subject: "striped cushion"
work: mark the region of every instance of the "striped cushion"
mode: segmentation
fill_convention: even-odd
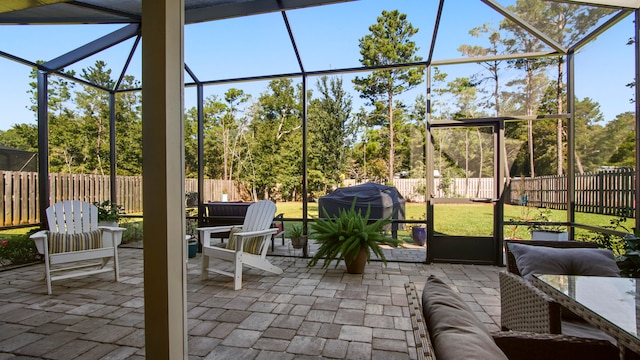
[[[262,243],[264,236],[255,237],[249,238],[244,242],[243,250],[244,252],[258,255],[261,251]],[[243,230],[240,228],[232,228],[229,235],[229,240],[226,247],[227,249],[236,250],[235,242],[240,238],[233,235]]]
[[[74,234],[69,234],[53,232],[50,232],[48,238],[49,254],[86,250],[100,248],[102,247],[102,230],[96,230],[90,232]]]

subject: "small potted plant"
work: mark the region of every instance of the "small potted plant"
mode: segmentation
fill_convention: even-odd
[[[303,234],[303,230],[302,226],[295,224],[297,225],[293,225],[290,231],[290,236],[292,245],[294,249],[299,249],[304,248],[307,244],[307,237]]]
[[[426,227],[423,225],[415,225],[411,227],[411,235],[413,243],[419,246],[424,246],[426,242]]]
[[[543,223],[552,222],[551,215],[551,210],[547,208],[538,209],[538,214],[534,217],[533,222],[529,227],[532,240],[552,240],[556,241],[561,240],[568,240],[568,233],[565,227],[560,225],[548,225]]]
[[[185,196],[186,200],[186,206],[189,207],[193,207],[198,205],[198,192],[187,192]]]
[[[426,225],[423,223],[418,223],[411,226],[411,236],[413,243],[419,246],[424,246],[426,242]],[[424,212],[422,215],[422,219],[426,219],[426,215]],[[411,218],[415,220],[419,220],[421,219]]]
[[[116,203],[109,200],[106,200],[101,203],[95,202],[94,204],[98,209],[98,222],[100,226],[118,227],[118,222],[121,218],[124,213],[124,208]]]
[[[325,212],[326,218],[319,218],[309,225],[314,232],[313,237],[320,245],[317,252],[310,261],[308,266],[315,266],[320,259],[325,259],[321,267],[326,268],[335,260],[335,268],[344,259],[348,274],[363,274],[366,263],[370,262],[371,252],[376,255],[386,264],[386,259],[380,245],[398,246],[399,241],[387,236],[383,230],[384,226],[391,223],[391,218],[389,217],[369,223],[370,208],[368,208],[366,214],[362,215],[360,210],[355,211],[355,198],[349,210],[339,209],[339,215],[331,217]]]

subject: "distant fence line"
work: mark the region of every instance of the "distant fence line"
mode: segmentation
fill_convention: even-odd
[[[6,227],[20,225],[39,224],[38,179],[38,172],[22,172],[0,171],[0,188],[3,194],[0,198],[0,226]],[[49,203],[70,199],[92,202],[102,202],[111,198],[110,176],[106,175],[78,174],[61,174],[53,173],[49,175],[50,193]],[[117,195],[116,202],[124,207],[127,214],[141,213],[143,209],[143,184],[141,176],[116,176]],[[228,201],[241,200],[241,192],[235,181],[204,179],[203,201],[221,201],[223,191],[228,191]],[[185,192],[197,192],[197,179],[185,179]]]
[[[575,211],[580,212],[629,217],[635,217],[636,210],[635,203],[635,169],[617,169],[612,171],[583,173],[576,175],[575,186]],[[526,198],[527,205],[532,206],[566,210],[567,206],[567,176],[543,176],[534,178],[515,178],[511,180],[510,191],[505,192],[507,196],[506,203],[519,204]]]
[[[576,175],[575,186],[575,211],[580,212],[617,216],[634,217],[636,213],[635,198],[635,169],[624,168],[610,171],[582,173]],[[510,184],[505,190],[505,204],[522,205],[524,199],[528,206],[567,210],[567,176],[542,176],[534,178],[512,178]],[[434,178],[435,197],[442,198],[462,197],[494,199],[494,178],[450,178],[448,187],[442,178]],[[425,179],[394,179],[394,185],[407,200],[419,202],[425,201],[424,189]],[[361,183],[354,180],[347,180],[344,185],[351,186]]]
[[[494,198],[494,182],[493,178],[448,178],[449,186],[443,185],[443,179],[435,177],[434,181],[435,197],[440,198],[456,197],[483,198]],[[393,180],[393,184],[407,201],[416,202],[426,202],[426,197],[425,191],[426,185],[426,179],[421,179],[398,178]],[[348,179],[343,181],[343,186],[352,186],[364,183],[365,182]]]
[[[576,176],[576,211],[582,212],[631,217],[635,217],[635,172],[632,168],[613,171],[580,174]],[[0,187],[4,196],[0,196],[0,227],[34,224],[39,224],[38,181],[38,174],[34,172],[20,172],[0,171]],[[566,176],[545,176],[533,178],[513,178],[510,185],[505,192],[505,202],[509,204],[520,204],[524,198],[529,206],[544,207],[556,209],[566,209],[567,185]],[[111,198],[109,175],[73,174],[54,174],[49,174],[50,192],[50,203],[70,199],[74,199],[91,202],[101,202]],[[494,178],[451,178],[448,186],[441,186],[443,179],[436,177],[434,185],[436,197],[445,197],[494,198]],[[117,203],[122,205],[128,214],[143,212],[142,193],[143,185],[141,176],[116,176]],[[242,196],[248,192],[241,182],[229,180],[204,179],[202,201],[221,201],[223,192],[227,194],[227,201],[247,200]],[[394,179],[394,185],[408,202],[425,202],[425,179]],[[197,191],[197,179],[185,179],[185,193]],[[342,186],[351,186],[361,183],[354,180],[344,180]]]

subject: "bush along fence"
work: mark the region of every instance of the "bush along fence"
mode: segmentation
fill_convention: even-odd
[[[21,235],[4,235],[0,236],[0,268],[32,263],[42,261],[42,256],[37,251],[33,241],[29,237],[32,232]]]
[[[631,169],[619,169],[614,171],[581,174],[576,176],[576,211],[618,216],[635,217],[635,171]],[[0,171],[0,227],[39,224],[38,183],[38,174],[33,172],[16,172]],[[513,178],[506,190],[505,197],[507,204],[522,204],[524,198],[527,205],[557,209],[566,209],[567,183],[565,176],[545,176],[533,178]],[[50,174],[49,180],[51,193],[50,203],[70,199],[74,199],[91,202],[102,202],[109,199],[111,195],[109,175],[71,174]],[[436,197],[495,198],[493,178],[436,178],[434,186]],[[127,214],[142,213],[142,176],[118,176],[116,180],[117,192],[117,203],[123,206]],[[250,200],[243,197],[247,192],[242,182],[229,180],[205,179],[202,198],[204,202],[225,200],[229,201]],[[393,183],[407,201],[426,202],[425,179],[394,179]],[[185,179],[185,202],[189,193],[197,193],[197,179]],[[361,183],[354,180],[345,180],[342,185],[349,186]]]

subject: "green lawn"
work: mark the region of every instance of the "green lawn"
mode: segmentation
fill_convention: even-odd
[[[493,204],[441,204],[435,206],[434,229],[437,232],[452,235],[470,235],[491,236],[493,229]],[[533,219],[538,212],[537,209],[511,205],[505,205],[505,211],[504,220]],[[616,218],[611,216],[594,214],[576,213],[577,222],[583,224],[602,227],[610,224],[610,220]],[[285,218],[300,218],[302,214],[302,202],[278,202],[277,207],[277,213],[283,213]],[[425,203],[406,203],[405,208],[405,219],[425,219]],[[510,237],[515,230],[515,237],[526,239],[530,238],[529,231],[526,226],[520,226],[504,225],[504,237]],[[566,221],[566,210],[551,210],[550,220],[560,222]],[[309,203],[308,208],[309,217],[317,217],[318,212],[317,203]],[[624,225],[630,230],[634,225],[634,219],[627,219]],[[409,231],[400,232],[400,237],[409,237]],[[585,230],[577,230],[577,234],[584,234]],[[293,224],[286,224],[287,229]]]

